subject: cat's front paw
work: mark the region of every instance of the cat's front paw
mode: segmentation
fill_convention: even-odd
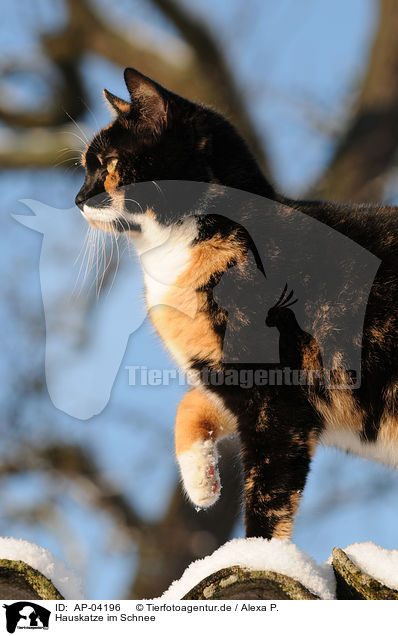
[[[218,469],[218,455],[216,446],[212,440],[199,440],[192,445],[189,450],[180,454],[178,458],[183,484],[189,498],[195,505],[202,508],[211,506],[216,502],[219,497],[221,489],[221,484]]]

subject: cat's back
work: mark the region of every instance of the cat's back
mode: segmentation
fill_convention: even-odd
[[[398,266],[398,206],[392,206],[372,204],[340,203],[311,200],[295,201],[287,198],[284,203],[326,224],[349,238],[368,250],[383,261],[387,261]]]

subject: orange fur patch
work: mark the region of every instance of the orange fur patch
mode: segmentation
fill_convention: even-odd
[[[228,240],[217,235],[192,248],[191,256],[188,267],[180,275],[162,299],[163,304],[150,309],[150,315],[155,326],[166,345],[176,357],[179,363],[194,358],[205,358],[217,364],[222,360],[222,341],[220,336],[214,332],[207,306],[207,293],[197,290],[207,283],[213,274],[225,271],[230,263],[235,259],[239,264],[245,260],[245,252],[233,234]]]
[[[112,193],[118,186],[120,181],[120,177],[116,171],[112,173],[108,173],[107,177],[105,179],[104,184],[104,188],[108,193]]]
[[[334,431],[344,430],[360,432],[363,426],[363,412],[358,406],[353,396],[351,391],[347,391],[338,389],[329,391],[330,403],[320,398],[315,398],[314,403],[315,407],[322,417],[325,423],[326,429]]]
[[[398,384],[392,384],[385,395],[385,409],[381,418],[379,431],[378,433],[377,440],[397,445],[398,441],[398,414],[396,408],[398,397]]]
[[[266,513],[275,516],[280,519],[275,526],[272,534],[273,538],[278,538],[282,539],[291,537],[293,528],[294,518],[299,506],[301,497],[301,493],[297,491],[291,494],[290,499],[290,504],[288,507],[273,511],[271,510]]]
[[[207,396],[198,389],[191,389],[183,398],[178,406],[175,429],[175,436],[176,454],[178,455],[190,449],[192,445],[197,441],[204,441],[209,439],[214,442],[231,432],[227,420],[221,411],[211,402]]]

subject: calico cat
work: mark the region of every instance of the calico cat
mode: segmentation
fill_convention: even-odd
[[[169,351],[183,369],[194,374],[198,383],[186,393],[178,408],[175,429],[176,452],[186,493],[196,506],[212,506],[220,494],[221,485],[217,467],[217,441],[224,436],[237,432],[241,441],[244,478],[246,536],[288,538],[317,443],[325,443],[398,466],[397,375],[397,272],[398,208],[290,200],[275,191],[264,175],[236,129],[219,113],[174,94],[132,68],[125,70],[125,80],[131,102],[103,91],[115,115],[113,122],[97,134],[84,152],[85,181],[75,200],[87,222],[98,229],[127,233],[143,261],[147,303],[151,319]],[[323,364],[314,321],[312,333],[300,327],[293,313],[300,305],[283,307],[283,285],[266,308],[263,301],[268,269],[274,255],[261,255],[261,243],[268,241],[266,232],[255,237],[246,227],[253,216],[261,226],[260,202],[268,200],[276,208],[276,218],[286,223],[294,215],[345,236],[381,260],[369,297],[358,283],[356,300],[366,303],[365,321],[356,337],[361,347],[361,382],[334,390],[317,381],[313,385],[237,386],[222,380],[227,370],[262,370],[261,360],[251,358],[261,345],[259,336],[247,345],[241,342],[250,317],[265,340],[276,327],[280,332],[280,349],[286,360],[300,360],[300,366],[319,370]],[[217,289],[230,277],[229,291],[242,298],[246,313],[226,309],[217,299]],[[349,270],[342,280],[341,294],[356,273]],[[217,375],[217,382],[203,382],[204,372]],[[338,309],[342,314],[354,301],[342,300]],[[225,359],[227,344],[230,348],[230,358]],[[229,199],[231,188],[237,195]]]

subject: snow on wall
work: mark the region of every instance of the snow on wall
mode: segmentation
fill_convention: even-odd
[[[0,537],[0,559],[20,560],[39,571],[51,581],[65,599],[79,599],[83,598],[82,584],[78,577],[65,566],[64,563],[54,557],[51,552],[25,540],[12,538],[4,538]]]
[[[162,599],[179,600],[197,584],[212,573],[227,567],[236,565],[252,570],[271,570],[291,577],[303,584],[308,590],[324,599],[335,599],[335,580],[330,558],[328,563],[319,565],[310,557],[289,540],[250,538],[230,540],[211,555],[193,562],[186,570],[180,580],[174,581],[167,591],[162,595]],[[49,551],[25,540],[12,538],[0,538],[0,559],[21,560],[39,571],[50,580],[66,599],[84,599],[81,582],[78,577]],[[398,550],[388,550],[368,542],[352,544],[344,549],[349,558],[365,572],[382,583],[393,589],[398,590]]]
[[[329,563],[319,565],[308,555],[303,552],[289,540],[273,539],[250,538],[231,540],[219,548],[211,555],[192,563],[184,573],[180,580],[174,581],[167,591],[162,595],[162,599],[179,600],[203,579],[220,569],[235,565],[254,570],[271,570],[291,577],[297,580],[310,591],[323,599],[333,599],[335,595],[335,580],[332,567]]]
[[[380,547],[370,542],[355,543],[345,548],[344,551],[351,560],[363,571],[375,579],[394,590],[398,590],[398,550],[388,550]]]

